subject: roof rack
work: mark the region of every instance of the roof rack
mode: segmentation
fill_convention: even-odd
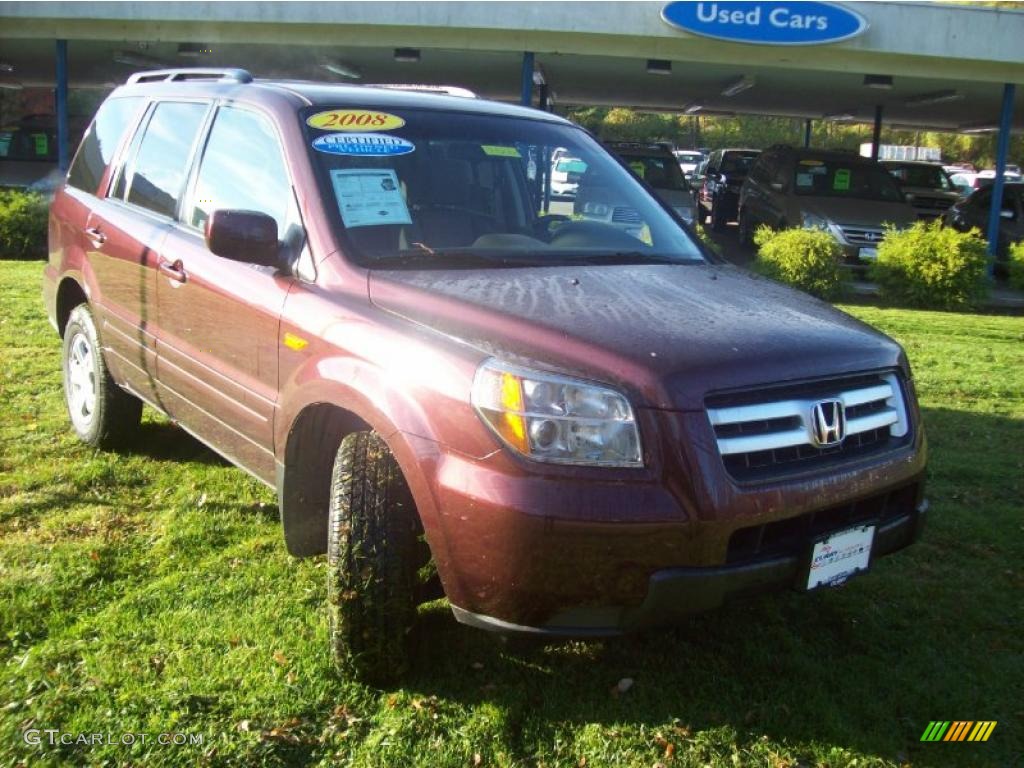
[[[246,70],[238,68],[176,68],[170,69],[137,72],[128,77],[127,84],[162,82],[184,82],[196,80],[223,82],[251,83],[254,77]]]
[[[435,93],[464,98],[478,98],[476,93],[468,89],[456,86],[419,84],[368,84],[364,87],[398,90]]]

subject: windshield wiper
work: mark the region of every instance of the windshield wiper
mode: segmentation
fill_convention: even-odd
[[[650,254],[637,251],[620,251],[613,252],[589,254],[583,253],[557,253],[556,259],[569,261],[573,264],[593,265],[612,264],[675,264],[688,263],[692,260],[674,258],[658,254]]]
[[[389,267],[400,268],[409,267],[456,268],[468,268],[482,266],[515,266],[541,264],[545,263],[543,259],[527,255],[529,258],[518,258],[514,255],[496,254],[477,251],[432,249],[420,244],[417,249],[404,249],[400,251],[375,257],[372,261],[372,266],[383,268]]]

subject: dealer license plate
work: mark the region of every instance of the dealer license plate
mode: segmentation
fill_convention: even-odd
[[[839,586],[854,574],[868,569],[875,531],[875,525],[864,525],[835,533],[815,543],[812,552],[807,586],[808,590],[823,586]]]
[[[873,247],[865,247],[859,249],[859,257],[865,259],[877,259],[877,248]]]

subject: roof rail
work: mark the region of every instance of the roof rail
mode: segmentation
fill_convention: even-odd
[[[169,69],[138,72],[128,76],[127,84],[162,82],[185,82],[195,80],[222,82],[251,83],[254,77],[246,70],[238,68],[175,68]]]
[[[408,91],[427,92],[464,98],[477,98],[477,94],[472,91],[462,87],[454,86],[422,84],[367,84],[366,87]]]

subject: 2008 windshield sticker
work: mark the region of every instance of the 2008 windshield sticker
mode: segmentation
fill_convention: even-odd
[[[415,146],[412,142],[392,135],[373,133],[332,133],[317,137],[312,143],[313,148],[318,151],[330,154],[350,156],[391,156],[409,154],[415,150]]]
[[[311,127],[324,130],[345,131],[387,131],[396,129],[405,125],[405,120],[397,115],[369,110],[355,109],[337,109],[317,113],[307,118],[306,123]]]

